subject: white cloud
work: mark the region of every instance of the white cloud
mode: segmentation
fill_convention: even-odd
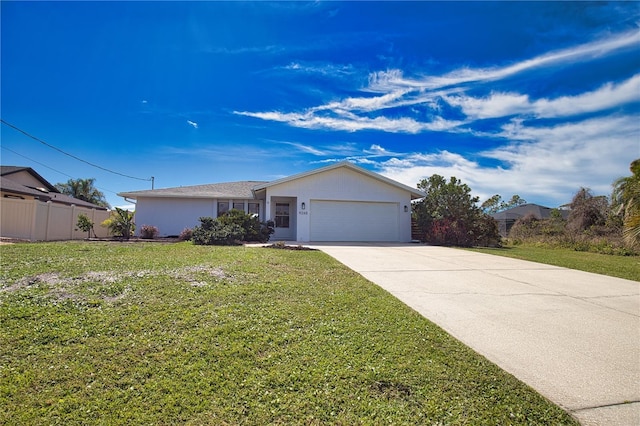
[[[125,204],[127,205],[114,206],[113,209],[114,211],[117,207],[118,208],[128,211],[132,211],[131,212],[135,211],[136,205],[134,204]]]
[[[513,93],[500,93],[492,92],[489,96],[481,98],[466,96],[446,96],[442,99],[453,106],[460,107],[465,115],[472,119],[480,119],[501,117],[519,114],[528,114],[541,118],[563,117],[601,111],[634,102],[640,101],[640,73],[618,84],[608,83],[593,91],[574,96],[564,96],[552,99],[539,99],[531,102],[528,95]]]
[[[462,67],[441,76],[431,76],[415,79],[405,78],[401,70],[389,70],[372,73],[369,78],[368,90],[386,93],[393,90],[405,89],[424,90],[431,90],[469,83],[493,81],[511,76],[537,67],[556,65],[560,63],[572,63],[579,60],[597,58],[621,49],[632,48],[640,43],[640,34],[637,30],[633,30],[573,47],[559,50],[501,67],[475,68]]]
[[[435,117],[429,122],[421,122],[408,117],[392,118],[381,116],[372,118],[359,116],[342,110],[340,116],[322,116],[311,113],[284,113],[275,111],[258,113],[235,111],[235,114],[286,123],[291,126],[310,129],[340,130],[350,132],[365,130],[376,130],[394,133],[410,133],[415,134],[427,130],[437,131],[452,130],[465,122],[446,120],[440,117]]]
[[[364,130],[414,134],[426,131],[460,131],[459,126],[468,123],[464,120],[449,120],[437,116],[426,121],[419,121],[412,117],[371,115],[392,108],[412,106],[420,106],[425,109],[425,116],[434,115],[441,112],[438,102],[443,100],[453,106],[458,107],[471,119],[478,119],[528,114],[543,118],[573,115],[610,108],[626,103],[637,101],[639,96],[640,75],[619,84],[608,83],[596,90],[578,95],[547,99],[531,100],[527,94],[493,92],[485,97],[471,97],[463,94],[468,88],[506,78],[536,68],[593,59],[619,50],[636,46],[640,41],[640,32],[630,31],[576,46],[551,52],[508,65],[485,68],[475,68],[461,67],[445,74],[418,78],[406,78],[401,70],[396,69],[374,72],[369,75],[368,85],[361,91],[381,94],[377,96],[350,97],[309,108],[302,112],[234,112],[239,114],[264,120],[282,122],[294,127],[354,132]],[[328,67],[305,66],[296,62],[289,65],[288,69],[324,72]],[[337,67],[329,67],[335,73]]]
[[[605,117],[551,127],[535,128],[516,122],[506,132],[515,142],[481,153],[476,162],[460,154],[447,151],[432,153],[416,153],[378,163],[378,169],[383,175],[414,187],[422,179],[437,173],[447,178],[455,176],[469,185],[482,201],[496,193],[505,196],[518,194],[530,202],[539,202],[553,207],[569,202],[573,194],[581,187],[589,187],[598,195],[610,195],[611,183],[617,178],[625,175],[630,162],[640,156],[639,124],[631,117]],[[502,162],[503,166],[485,166],[481,164],[482,157]]]
[[[188,124],[194,128],[197,129],[198,127],[198,123],[194,122],[190,120],[187,120],[187,124]]]
[[[278,141],[278,143],[288,145],[297,148],[299,151],[317,156],[321,156],[326,155],[326,152],[318,149],[317,148],[299,143],[282,141]]]

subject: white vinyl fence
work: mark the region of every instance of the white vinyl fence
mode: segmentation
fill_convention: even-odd
[[[75,240],[87,238],[87,233],[77,227],[78,216],[84,213],[94,224],[94,230],[99,238],[107,238],[108,230],[99,225],[109,217],[110,211],[98,210],[75,206],[68,206],[50,202],[43,202],[36,200],[25,200],[2,198],[0,202],[0,237],[20,239],[32,241]]]

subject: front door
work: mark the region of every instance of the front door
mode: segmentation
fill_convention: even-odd
[[[275,225],[275,231],[271,238],[273,240],[289,240],[293,239],[293,229],[292,210],[291,203],[282,201],[283,202],[276,202],[275,205],[274,219]]]

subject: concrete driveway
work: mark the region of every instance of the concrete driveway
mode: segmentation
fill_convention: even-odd
[[[323,251],[383,288],[461,341],[571,413],[585,425],[640,425],[640,283],[536,263],[454,249],[421,245],[341,244],[310,244]]]

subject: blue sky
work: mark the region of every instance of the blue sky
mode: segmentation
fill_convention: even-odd
[[[115,193],[150,188],[152,175],[158,188],[240,180],[271,180],[346,159],[412,187],[434,173],[463,180],[482,201],[496,193],[505,198],[517,193],[526,200],[553,207],[566,203],[580,187],[589,187],[597,194],[609,195],[614,179],[629,175],[628,164],[640,155],[640,3],[636,2],[277,2],[33,2],[1,1],[1,118],[62,150],[127,177],[85,165],[2,124],[1,164],[31,166],[52,183],[92,176],[113,207],[127,203]]]

